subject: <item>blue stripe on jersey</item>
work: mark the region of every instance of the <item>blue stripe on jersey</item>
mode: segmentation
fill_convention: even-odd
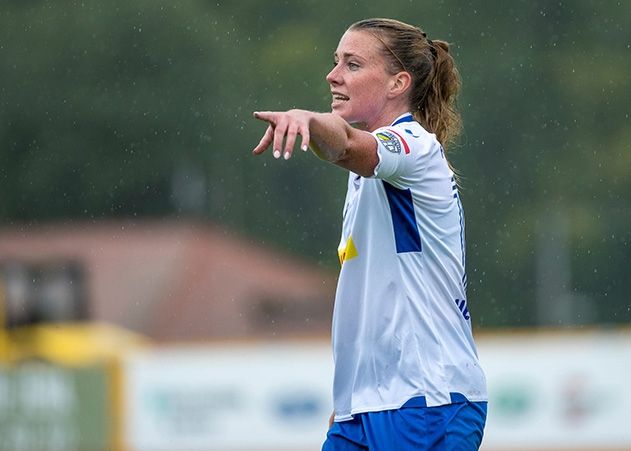
[[[466,264],[466,252],[464,231],[465,223],[464,215],[461,201],[458,195],[456,189],[456,194],[453,195],[456,199],[459,213],[460,225],[460,234],[461,254],[462,258],[461,262],[465,270],[462,279],[463,286],[466,290],[467,285]]]
[[[413,116],[410,114],[408,114],[395,121],[391,126],[406,122],[413,122],[414,120]]]
[[[420,235],[414,211],[414,206],[410,189],[398,189],[383,180],[384,186],[390,208],[394,231],[395,241],[397,253],[414,252],[418,252],[422,251]]]

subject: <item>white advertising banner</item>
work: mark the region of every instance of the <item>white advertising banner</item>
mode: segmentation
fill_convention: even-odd
[[[222,346],[161,348],[135,353],[125,363],[126,421],[124,439],[129,451],[209,451],[318,450],[323,442],[331,409],[332,358],[329,342],[226,344]],[[483,335],[477,339],[481,361],[487,373],[490,399],[489,412],[482,449],[487,451],[532,450],[610,450],[631,449],[631,333],[612,332],[556,333]]]
[[[490,401],[483,449],[494,450],[527,449],[575,449],[586,450],[631,449],[631,333],[608,332],[518,334],[492,337],[479,340],[479,355],[487,376]]]
[[[325,437],[332,408],[331,394],[332,358],[330,345],[322,342],[318,343],[229,345],[219,347],[162,349],[135,354],[126,362],[126,441],[129,448],[136,451],[255,450],[308,450],[319,449]]]

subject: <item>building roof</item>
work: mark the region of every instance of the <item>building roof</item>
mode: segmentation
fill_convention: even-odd
[[[272,249],[216,226],[198,222],[168,221],[106,221],[96,222],[17,226],[0,228],[0,260],[36,265],[58,262],[74,262],[82,266],[85,276],[85,301],[89,320],[115,324],[135,331],[157,340],[195,340],[257,336],[283,336],[301,334],[329,334],[336,275],[316,265]]]

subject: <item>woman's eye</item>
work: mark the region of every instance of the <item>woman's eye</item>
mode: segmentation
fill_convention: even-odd
[[[360,66],[358,64],[351,62],[349,63],[348,64],[348,68],[351,70],[355,70],[359,69]]]

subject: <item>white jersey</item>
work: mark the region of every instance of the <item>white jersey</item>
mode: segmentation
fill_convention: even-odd
[[[339,253],[342,265],[336,295],[333,319],[333,344],[335,364],[334,391],[335,421],[351,420],[353,414],[399,408],[411,398],[424,395],[426,406],[445,405],[462,396],[471,401],[487,401],[486,380],[478,361],[466,298],[464,217],[453,173],[446,162],[441,144],[408,114],[399,117],[391,126],[379,129],[372,133],[378,144],[379,161],[373,177],[367,179],[350,172],[343,216],[343,227]]]

